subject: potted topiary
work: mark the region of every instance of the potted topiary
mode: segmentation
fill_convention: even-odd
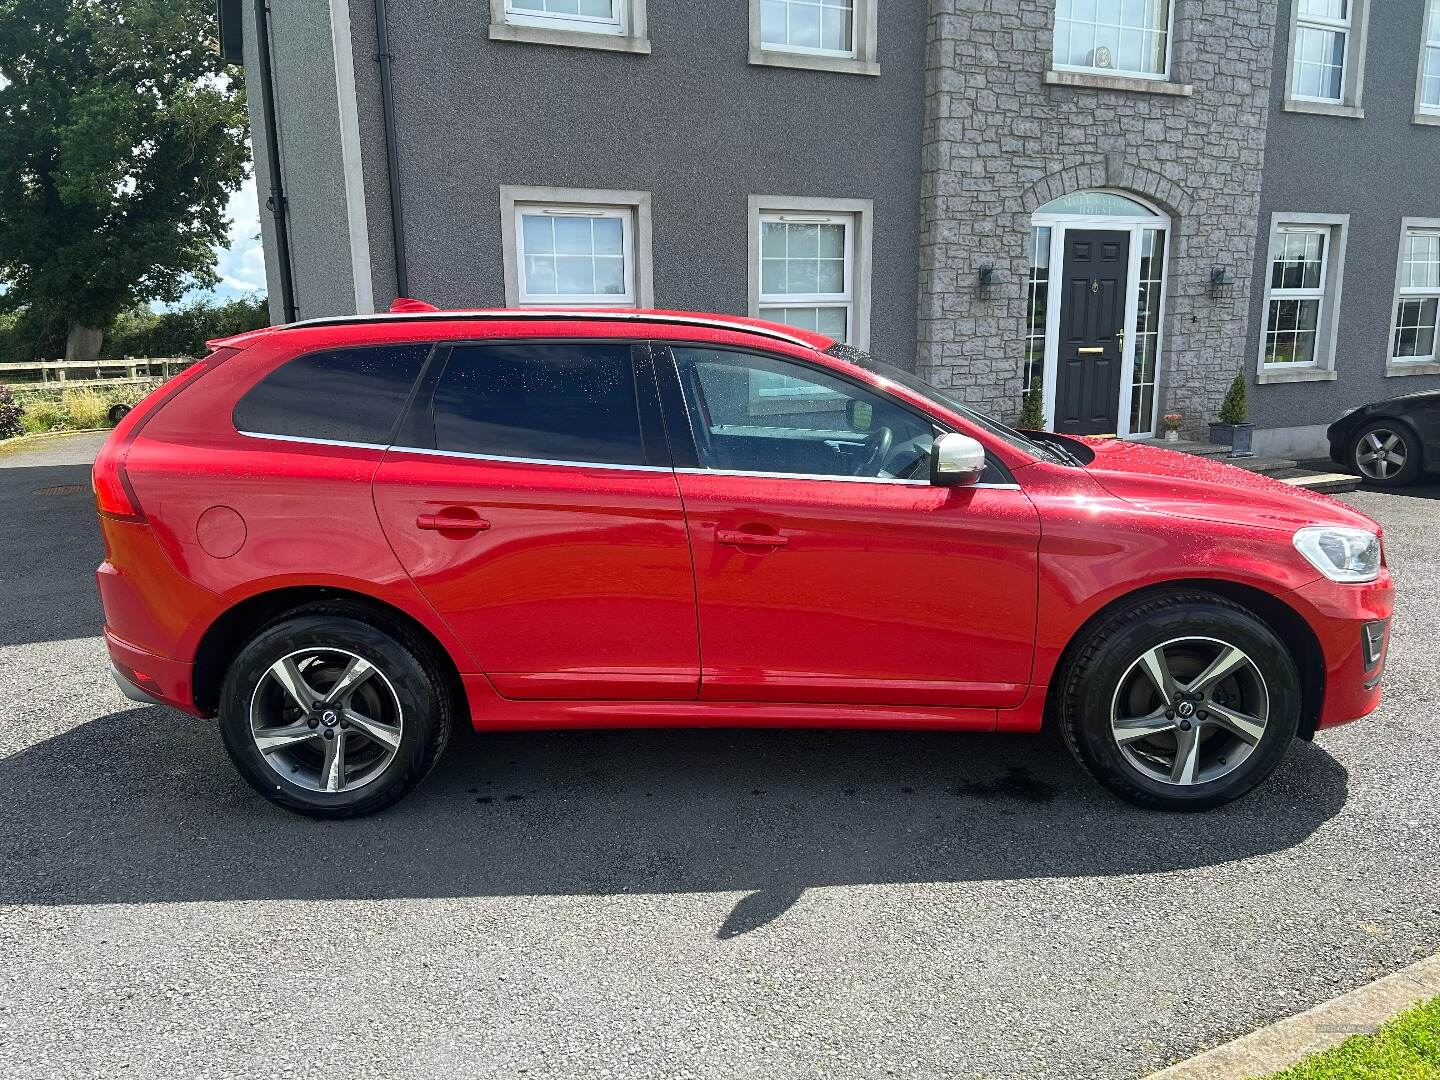
[[[1184,421],[1184,414],[1177,412],[1169,412],[1162,415],[1163,440],[1174,442],[1179,441],[1180,431]]]
[[[1043,390],[1041,386],[1037,384],[1029,389],[1024,395],[1022,406],[1016,425],[1019,430],[1042,430],[1044,426]]]
[[[1235,377],[1223,401],[1218,413],[1218,421],[1210,424],[1210,442],[1215,445],[1227,445],[1231,447],[1231,457],[1253,457],[1253,424],[1248,422],[1248,384],[1243,372]]]

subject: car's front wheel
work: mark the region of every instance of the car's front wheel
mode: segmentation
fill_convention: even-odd
[[[1383,487],[1397,487],[1412,484],[1418,477],[1422,467],[1420,440],[1406,424],[1392,420],[1378,420],[1365,425],[1351,441],[1350,462],[1366,481]]]
[[[1155,596],[1109,616],[1087,633],[1060,674],[1059,721],[1068,745],[1081,764],[1106,787],[1128,801],[1151,809],[1207,809],[1235,800],[1256,787],[1277,767],[1297,732],[1301,706],[1300,680],[1293,657],[1268,625],[1243,608],[1215,595],[1179,593]]]
[[[452,713],[443,680],[423,648],[396,627],[387,632],[360,620],[361,613],[338,607],[299,612],[265,628],[247,644],[231,666],[221,691],[220,724],[226,749],[244,778],[263,796],[292,811],[320,818],[348,818],[372,813],[393,803],[415,786],[434,767],[448,739]]]

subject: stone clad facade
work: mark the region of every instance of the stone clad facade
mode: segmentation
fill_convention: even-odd
[[[1246,0],[1176,0],[1169,80],[1148,85],[1139,79],[1051,74],[1055,5],[1011,0],[932,0],[926,63],[918,339],[919,370],[942,385],[961,388],[976,406],[1013,420],[1021,404],[1032,213],[1052,198],[1099,187],[1139,195],[1171,216],[1171,232],[1159,394],[1161,409],[1184,412],[1187,430],[1197,431],[1211,418],[1234,374],[1250,370],[1247,335],[1277,14],[1274,2]],[[999,270],[1001,283],[981,287],[976,270],[987,263]],[[1210,280],[1216,267],[1226,269],[1234,284],[1214,289]]]

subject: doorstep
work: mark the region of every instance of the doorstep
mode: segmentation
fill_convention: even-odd
[[[1295,487],[1327,494],[1343,493],[1357,489],[1360,485],[1359,477],[1322,468],[1313,468],[1291,459],[1258,457],[1230,458],[1228,447],[1190,440],[1171,442],[1157,440],[1152,444],[1183,453],[1219,461],[1252,472],[1269,476]]]

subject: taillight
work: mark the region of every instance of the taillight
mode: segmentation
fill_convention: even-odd
[[[175,375],[145,397],[116,425],[97,455],[92,470],[92,484],[98,512],[111,517],[129,521],[145,521],[144,514],[125,470],[125,461],[131,445],[146,423],[168,399],[204,372],[240,350],[227,348],[218,350]]]

